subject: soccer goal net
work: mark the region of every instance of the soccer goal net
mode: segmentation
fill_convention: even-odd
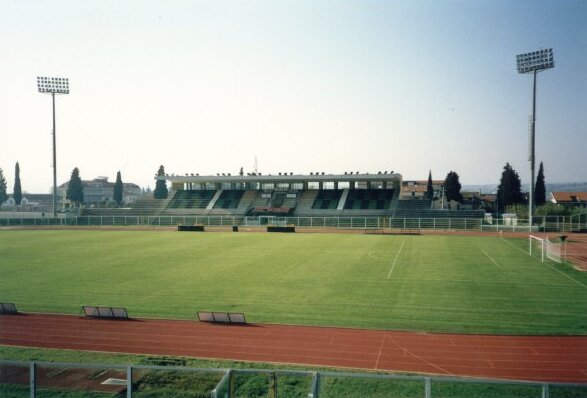
[[[546,238],[541,238],[531,235],[529,237],[529,255],[538,259],[543,262],[547,259],[558,263],[562,263],[563,256],[562,252],[563,242],[553,242]]]
[[[546,250],[546,254],[547,258],[553,261],[558,263],[562,263],[563,256],[562,254],[562,250],[563,242],[561,241],[554,243],[556,242],[551,242],[547,237],[545,241]]]

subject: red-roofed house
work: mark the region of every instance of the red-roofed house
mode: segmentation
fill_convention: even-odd
[[[401,199],[418,198],[425,198],[427,191],[427,180],[404,180],[401,185],[401,189],[400,196]],[[432,183],[434,194],[434,198],[439,198],[441,195],[442,187],[444,184],[444,180],[433,180]]]
[[[572,206],[587,207],[587,192],[551,192],[551,202],[557,204],[565,206]]]

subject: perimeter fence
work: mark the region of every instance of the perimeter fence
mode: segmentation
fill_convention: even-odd
[[[157,396],[231,398],[240,397],[250,397],[287,398],[368,397],[447,398],[480,396],[484,397],[571,398],[587,396],[587,384],[542,382],[492,379],[364,373],[321,372],[259,369],[208,369],[185,367],[93,364],[44,362],[0,361],[0,395],[14,397],[54,397],[58,396],[77,397],[153,397]]]
[[[382,217],[282,217],[264,216],[256,217],[234,216],[205,216],[187,215],[165,216],[86,216],[57,218],[41,217],[0,217],[0,226],[88,226],[92,227],[121,226],[152,227],[165,227],[181,225],[199,225],[217,227],[228,227],[232,226],[249,227],[272,225],[289,225],[304,228],[351,229],[397,229],[475,231],[538,232],[560,232],[587,231],[587,213],[570,217],[556,216],[535,217],[531,230],[527,220],[512,219],[494,219],[489,222],[482,219],[460,218],[404,218]]]

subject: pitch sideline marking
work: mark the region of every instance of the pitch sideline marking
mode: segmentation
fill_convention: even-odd
[[[499,268],[501,268],[501,267],[497,261],[490,256],[484,249],[481,249],[484,254]]]
[[[405,242],[403,240],[399,250],[398,251],[387,276],[387,279],[389,279],[397,263],[397,261],[402,250]]]
[[[578,284],[586,289],[587,289],[587,285],[583,284],[582,282],[578,281],[570,276],[555,268],[551,265],[545,262],[544,264],[546,265],[555,271],[559,273],[569,279]]]
[[[534,259],[540,263],[546,265],[555,271],[574,282],[586,289],[587,289],[587,285],[583,284],[582,282],[578,281],[570,276],[555,268],[546,262],[543,262],[537,259]],[[502,240],[511,246],[519,250],[525,254],[528,255],[528,253],[524,250],[508,241],[509,240],[502,239]]]

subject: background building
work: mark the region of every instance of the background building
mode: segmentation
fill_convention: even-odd
[[[551,196],[550,201],[555,204],[563,206],[567,206],[574,207],[572,206],[583,207],[587,207],[587,192],[551,192],[550,195]]]
[[[115,183],[109,182],[107,177],[99,177],[92,180],[82,181],[84,196],[84,205],[106,205],[113,202],[114,187]],[[123,195],[122,200],[125,205],[132,203],[141,196],[142,192],[138,185],[131,183],[123,183]],[[62,200],[63,204],[67,202],[65,198],[69,182],[60,185],[57,189],[58,195]]]

